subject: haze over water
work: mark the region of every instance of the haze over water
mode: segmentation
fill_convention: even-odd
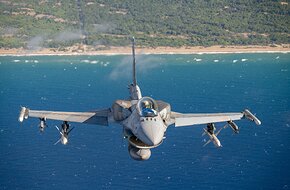
[[[16,57],[4,56],[0,57],[0,161],[0,189],[173,189],[290,189],[289,163],[290,149],[290,99],[290,54],[214,54],[212,55],[146,55],[137,57],[138,76],[137,80],[143,95],[168,102],[174,111],[188,113],[238,112],[248,107],[263,122],[260,127],[247,120],[235,122],[241,129],[237,136],[228,127],[218,136],[224,148],[216,149],[212,143],[203,148],[202,125],[179,128],[169,127],[162,145],[152,150],[151,159],[143,162],[134,161],[129,157],[126,140],[122,140],[122,129],[118,124],[107,127],[71,123],[75,128],[70,135],[69,144],[65,146],[53,144],[59,139],[59,134],[54,126],[62,123],[55,121],[47,121],[48,127],[42,135],[38,129],[39,119],[30,118],[21,124],[17,120],[21,105],[33,109],[63,111],[85,111],[111,107],[114,100],[129,98],[127,86],[131,81],[131,56],[38,56]],[[225,124],[217,124],[218,129]]]

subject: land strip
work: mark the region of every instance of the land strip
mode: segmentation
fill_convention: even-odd
[[[272,47],[274,46],[216,46],[204,47],[200,46],[190,47],[160,47],[152,48],[144,47],[146,48],[141,47],[137,47],[136,50],[138,54],[197,54],[206,53],[210,54],[225,53],[273,53],[277,52],[285,53],[290,52],[290,44],[283,45]],[[45,48],[37,50],[33,50],[17,49],[16,48],[12,49],[0,49],[0,55],[4,56],[7,55],[19,56],[40,55],[126,55],[131,54],[131,47],[129,46],[127,47],[111,47],[96,49],[90,47],[86,47],[78,48],[72,47],[64,50],[60,50],[51,48]]]

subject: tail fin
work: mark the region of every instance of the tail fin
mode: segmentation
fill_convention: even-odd
[[[133,86],[136,86],[137,85],[136,72],[136,66],[135,51],[135,39],[136,38],[132,37],[132,49],[133,63]]]
[[[137,85],[136,72],[136,67],[135,50],[135,39],[136,38],[132,37],[132,46],[133,62],[133,83],[129,85],[131,99],[134,100],[138,100],[142,98],[142,96],[139,86]]]

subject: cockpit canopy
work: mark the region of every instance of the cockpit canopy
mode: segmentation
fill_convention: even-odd
[[[141,117],[153,117],[157,116],[158,110],[158,105],[155,100],[149,97],[144,97],[140,99],[137,104],[137,108],[138,112]]]

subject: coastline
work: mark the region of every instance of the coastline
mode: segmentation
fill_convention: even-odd
[[[150,48],[146,47],[144,48],[140,47],[136,47],[136,53],[139,54],[200,54],[221,54],[244,53],[290,53],[290,44],[279,46],[271,47],[273,46],[217,46],[203,47],[199,46],[191,47],[162,47]],[[42,49],[31,51],[33,50],[15,49],[6,49],[0,48],[0,56],[42,56],[51,55],[55,56],[60,55],[105,55],[131,55],[131,51],[132,51],[131,47],[111,47],[107,49],[95,50],[90,47],[83,46],[81,47],[70,47],[64,51],[62,51],[55,49],[44,48]]]

